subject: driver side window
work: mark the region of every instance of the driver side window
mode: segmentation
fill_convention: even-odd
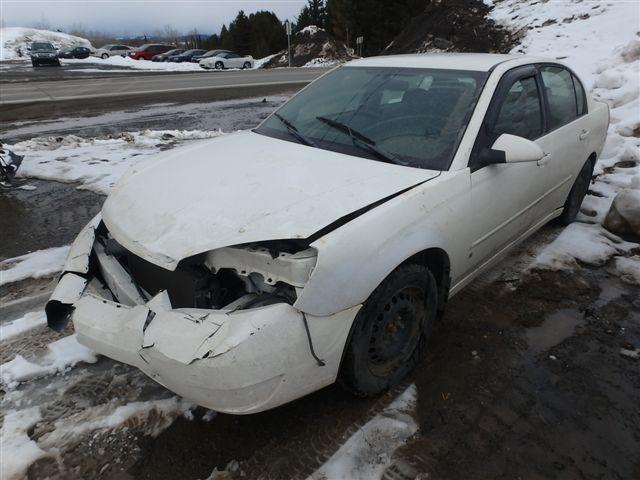
[[[493,126],[492,131],[496,138],[504,133],[511,134],[533,140],[539,137],[542,133],[542,112],[540,99],[536,83],[535,77],[533,76],[516,80],[512,85],[504,99],[495,122]]]

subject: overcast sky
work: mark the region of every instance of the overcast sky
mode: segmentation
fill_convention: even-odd
[[[38,1],[25,0],[0,0],[0,14],[3,26],[33,26],[47,22],[53,30],[67,30],[73,23],[79,23],[89,30],[96,30],[120,36],[149,34],[169,23],[184,34],[196,27],[202,33],[218,33],[223,24],[228,24],[242,8],[247,14],[260,10],[271,10],[282,20],[289,19],[293,21],[307,0],[268,0],[248,2],[244,1],[222,0],[82,0],[75,1],[61,0]]]

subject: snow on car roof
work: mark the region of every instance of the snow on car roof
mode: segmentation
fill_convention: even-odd
[[[487,71],[496,65],[511,60],[521,60],[528,57],[522,55],[500,54],[470,53],[426,53],[424,54],[413,54],[378,56],[354,60],[347,63],[348,66],[402,67],[407,68],[427,68],[448,69],[482,71]]]

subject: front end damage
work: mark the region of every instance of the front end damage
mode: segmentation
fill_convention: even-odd
[[[196,403],[218,411],[241,414],[266,410],[300,397],[335,381],[349,330],[360,306],[322,317],[306,314],[293,305],[307,282],[316,262],[316,251],[290,242],[273,242],[221,248],[183,260],[174,271],[164,269],[136,256],[119,245],[97,216],[81,232],[72,246],[59,283],[45,309],[50,328],[61,329],[72,319],[79,342],[106,356],[137,367],[167,388]]]

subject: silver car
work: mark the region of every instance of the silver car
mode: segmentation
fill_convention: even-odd
[[[109,58],[111,56],[121,56],[125,57],[129,54],[133,47],[122,45],[109,44],[97,49],[93,55],[100,58],[105,59]]]

